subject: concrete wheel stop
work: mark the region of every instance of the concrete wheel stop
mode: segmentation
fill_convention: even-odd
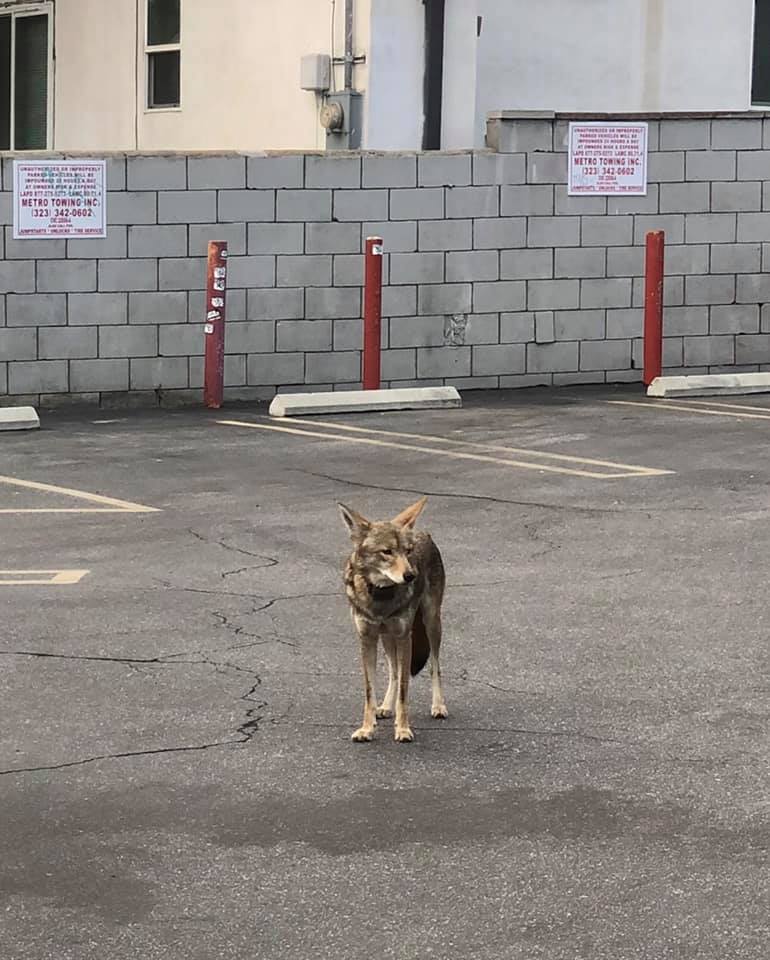
[[[36,411],[33,407],[25,406],[7,407],[0,408],[0,431],[23,430],[39,429],[40,425],[39,417]]]
[[[450,386],[436,386],[432,387],[387,389],[288,394],[277,394],[269,406],[269,416],[282,417],[332,413],[357,413],[420,409],[455,408],[463,406],[458,390]]]

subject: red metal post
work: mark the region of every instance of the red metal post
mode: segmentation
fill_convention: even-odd
[[[657,377],[661,376],[662,368],[663,311],[664,255],[665,235],[663,231],[653,231],[646,234],[645,291],[644,330],[644,362],[643,383],[648,386]]]
[[[367,237],[366,241],[365,268],[363,359],[362,381],[364,390],[380,389],[381,314],[383,239],[378,237]]]
[[[221,407],[223,400],[224,372],[224,348],[226,301],[226,285],[228,246],[226,241],[211,241],[208,246],[208,264],[205,325],[204,323],[205,341],[204,401],[208,408],[217,409]]]

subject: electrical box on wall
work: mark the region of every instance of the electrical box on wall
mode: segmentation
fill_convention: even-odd
[[[327,54],[310,54],[302,57],[300,63],[300,89],[321,93],[327,91],[331,84],[331,57]]]
[[[321,109],[320,121],[327,134],[327,150],[360,149],[362,140],[363,106],[363,95],[350,89],[329,94],[325,99]]]

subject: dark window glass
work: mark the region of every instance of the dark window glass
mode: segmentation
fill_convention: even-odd
[[[148,0],[148,46],[180,43],[180,0]]]
[[[14,123],[14,146],[15,150],[42,149],[47,148],[48,68],[48,15],[17,17],[15,21],[16,38],[15,49],[14,104],[15,108]]]
[[[770,0],[756,0],[755,7],[755,19],[752,88],[752,103],[759,104],[770,104]]]
[[[173,52],[151,53],[149,57],[149,108],[175,107],[180,105],[180,55],[178,51]]]
[[[11,16],[0,16],[0,150],[10,150],[10,145],[11,65]]]

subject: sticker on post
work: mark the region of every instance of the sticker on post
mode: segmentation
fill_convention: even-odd
[[[223,267],[214,267],[214,278],[222,278],[226,277],[226,267],[222,266]]]
[[[221,315],[219,310],[210,310],[207,314],[207,320],[209,321],[216,320],[220,319]]]
[[[210,323],[206,323],[204,326],[204,333],[207,334],[213,334],[214,332],[214,324]]]
[[[383,244],[376,244],[372,246],[371,251],[373,255],[379,255],[379,256],[383,255]]]
[[[213,282],[213,289],[216,291],[224,291],[225,287],[225,281],[222,279],[215,279]]]
[[[220,297],[212,297],[211,300],[211,308],[224,308],[224,299]]]

